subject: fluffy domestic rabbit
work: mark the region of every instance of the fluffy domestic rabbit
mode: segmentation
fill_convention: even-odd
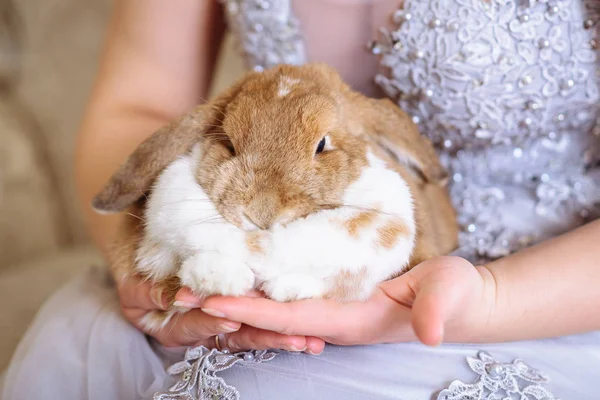
[[[93,201],[93,208],[104,213],[128,211],[141,218],[129,218],[116,243],[112,262],[117,278],[137,273],[164,287],[171,296],[183,285],[200,295],[242,295],[257,288],[276,301],[319,297],[331,298],[341,301],[361,301],[367,299],[378,283],[398,275],[429,257],[451,252],[457,245],[457,227],[455,213],[444,185],[447,177],[430,142],[420,134],[411,119],[389,100],[370,99],[350,89],[334,69],[317,63],[300,66],[283,65],[263,72],[250,72],[224,93],[153,134],[136,149]],[[163,325],[177,310],[174,306],[169,312],[149,314],[144,323],[150,331]]]

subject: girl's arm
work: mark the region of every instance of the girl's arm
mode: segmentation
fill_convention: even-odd
[[[92,199],[131,152],[156,129],[202,102],[207,95],[224,29],[220,5],[214,0],[178,0],[174,2],[159,0],[121,0],[115,2],[115,8],[108,29],[107,36],[94,87],[86,109],[77,140],[75,165],[77,188],[84,216],[93,240],[105,253],[122,215],[100,216],[91,210],[90,204]]]
[[[491,342],[552,337],[600,330],[600,219],[566,234],[510,256],[491,263],[484,268],[491,274],[487,278],[491,283],[493,298],[493,310],[482,334],[481,341]]]

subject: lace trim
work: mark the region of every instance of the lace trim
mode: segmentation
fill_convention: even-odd
[[[216,373],[229,369],[239,362],[254,362],[259,363],[271,360],[275,357],[277,353],[264,350],[243,352],[232,354],[226,351],[210,350],[203,346],[187,349],[183,362],[172,364],[166,371],[171,375],[181,375],[181,379],[171,386],[167,392],[156,393],[152,399],[157,400],[238,400],[240,395],[236,388],[227,384],[223,378],[216,376]]]
[[[372,53],[381,54],[381,66],[389,72],[376,75],[376,81],[399,106],[415,116],[415,120],[430,137],[446,151],[472,146],[521,143],[551,131],[562,130],[568,121],[578,125],[580,119],[591,120],[591,115],[578,116],[587,109],[595,113],[599,94],[597,78],[593,74],[598,55],[598,42],[594,1],[584,0],[582,6],[572,0],[536,1],[501,0],[479,1],[468,0],[426,1],[405,0],[403,7],[393,15],[394,26],[390,29],[381,28],[382,39],[371,43]]]
[[[480,376],[474,383],[465,383],[456,379],[445,389],[439,392],[436,400],[483,400],[506,399],[533,400],[560,400],[541,384],[549,383],[549,378],[541,372],[531,367],[518,358],[511,363],[501,363],[486,352],[481,351],[474,357],[467,357],[466,361],[472,371]],[[154,395],[153,400],[240,400],[240,395],[236,388],[226,383],[223,378],[216,376],[216,373],[229,369],[239,362],[254,362],[259,363],[272,360],[278,353],[264,350],[243,352],[232,354],[226,351],[210,350],[203,346],[187,349],[183,361],[171,365],[166,371],[171,375],[181,375],[181,379],[171,386],[167,392],[159,392]]]
[[[548,378],[537,370],[532,368],[519,359],[515,359],[512,363],[500,363],[489,354],[485,352],[479,352],[477,358],[467,356],[467,362],[471,370],[480,375],[475,383],[470,384],[457,380],[453,381],[448,388],[441,391],[436,400],[483,400],[506,399],[533,400],[559,400],[540,384],[549,382]]]

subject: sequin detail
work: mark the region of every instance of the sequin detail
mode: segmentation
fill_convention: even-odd
[[[381,38],[369,44],[370,50],[380,58],[384,71],[374,79],[386,94],[411,115],[422,131],[435,142],[444,164],[453,177],[450,188],[461,226],[458,254],[476,263],[487,262],[566,231],[600,216],[600,144],[600,120],[598,62],[598,24],[600,7],[596,1],[548,0],[517,1],[511,0],[436,0],[422,1],[406,0],[402,9],[394,12],[391,29],[382,29]]]
[[[559,400],[540,384],[550,381],[545,375],[529,366],[519,359],[515,359],[512,363],[500,363],[489,354],[485,352],[479,352],[477,357],[467,357],[467,362],[471,370],[480,376],[475,383],[469,384],[457,380],[452,382],[447,389],[442,390],[436,400],[483,400],[506,399],[535,400]]]
[[[281,63],[298,65],[306,62],[304,43],[297,18],[293,14],[291,8],[291,1],[279,0],[220,0],[225,9],[228,26],[232,32],[239,48],[245,56],[247,67],[256,71],[267,69]]]
[[[275,357],[276,353],[264,350],[258,351],[252,351],[232,354],[227,352],[222,352],[215,349],[208,350],[204,345],[186,350],[184,360],[170,366],[167,371],[171,375],[181,375],[181,379],[171,386],[167,392],[154,394],[153,400],[237,400],[241,397],[237,389],[227,384],[224,379],[214,374],[230,368],[239,362],[254,362],[259,363],[271,360]]]

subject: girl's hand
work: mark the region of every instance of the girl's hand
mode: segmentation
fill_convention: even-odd
[[[353,345],[421,340],[426,345],[437,345],[444,341],[478,341],[478,332],[484,331],[494,304],[494,278],[485,267],[475,267],[464,259],[456,257],[437,257],[420,264],[398,278],[382,283],[368,301],[342,304],[331,300],[314,299],[285,303],[280,303],[264,298],[242,297],[212,297],[202,301],[194,298],[188,293],[178,294],[179,298],[184,298],[189,302],[196,302],[206,314],[225,318],[261,329],[263,333],[270,331],[285,335],[296,335],[318,337],[330,343],[344,345]]]
[[[193,309],[186,313],[173,317],[169,323],[161,330],[151,335],[161,344],[168,347],[189,346],[203,345],[208,348],[216,347],[215,336],[221,334],[220,347],[234,352],[253,349],[282,349],[292,351],[305,351],[316,354],[322,352],[325,343],[320,339],[295,335],[291,336],[264,330],[220,317],[207,314],[198,309]],[[140,321],[147,313],[153,310],[166,310],[168,305],[165,297],[154,287],[148,282],[143,282],[135,277],[125,281],[118,286],[121,307],[123,315],[138,329],[143,330]]]

